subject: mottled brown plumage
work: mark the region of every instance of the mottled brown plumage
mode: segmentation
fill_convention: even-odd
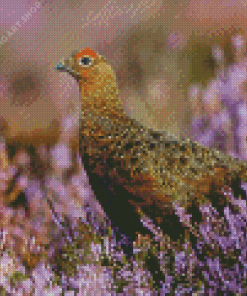
[[[130,118],[123,109],[119,98],[115,72],[107,61],[93,50],[87,48],[73,54],[57,66],[58,70],[69,72],[79,83],[81,101],[80,154],[82,158],[90,180],[93,190],[114,223],[133,237],[135,232],[138,218],[133,218],[131,211],[140,209],[161,224],[163,228],[170,227],[167,219],[172,211],[173,201],[178,201],[183,207],[188,208],[197,203],[205,202],[208,196],[223,196],[224,186],[230,186],[238,180],[247,181],[247,164],[231,157],[216,150],[211,150],[199,144],[188,139],[181,139],[166,132],[153,131],[144,127],[135,120]],[[167,224],[160,223],[164,218]]]

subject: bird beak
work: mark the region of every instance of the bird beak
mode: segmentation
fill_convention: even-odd
[[[74,70],[72,66],[73,62],[73,60],[70,56],[70,58],[61,60],[57,65],[55,68],[55,70],[62,72],[67,72],[73,77],[77,80],[80,80],[79,75],[79,73],[78,73]]]
[[[63,60],[59,62],[55,68],[55,70],[63,72],[69,72],[70,68],[69,70],[69,67],[66,66],[65,61],[66,60]]]

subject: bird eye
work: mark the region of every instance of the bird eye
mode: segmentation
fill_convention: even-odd
[[[79,65],[82,66],[88,66],[92,65],[92,58],[90,57],[84,57],[79,60]]]

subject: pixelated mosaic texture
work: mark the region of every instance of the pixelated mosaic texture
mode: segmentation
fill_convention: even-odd
[[[157,289],[161,287],[160,294],[171,293],[246,293],[246,253],[246,199],[245,184],[237,179],[230,189],[224,188],[224,198],[208,198],[209,202],[188,212],[178,204],[174,205],[175,215],[164,218],[167,224],[180,223],[175,232],[180,238],[171,237],[172,231],[165,235],[157,230],[158,222],[143,216],[144,228],[150,229],[155,239],[139,235],[136,239],[132,261],[122,254],[118,231],[105,219],[104,209],[94,194],[78,153],[79,103],[79,91],[77,83],[68,75],[56,73],[54,67],[62,57],[66,57],[75,49],[90,47],[106,57],[116,72],[121,100],[128,115],[149,129],[169,131],[177,136],[188,136],[208,147],[217,149],[245,160],[246,156],[245,125],[246,115],[245,8],[240,1],[230,2],[215,1],[209,5],[206,1],[132,1],[115,2],[111,1],[43,1],[14,1],[3,3],[0,8],[0,41],[1,151],[1,265],[1,294],[41,295],[49,292],[57,295],[68,290],[77,295],[119,293],[130,295],[143,293],[157,295]]]

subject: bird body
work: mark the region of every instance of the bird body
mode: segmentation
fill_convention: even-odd
[[[229,156],[214,149],[209,149],[195,142],[172,135],[166,132],[154,131],[143,126],[127,115],[123,108],[119,97],[115,72],[106,59],[91,49],[87,48],[73,54],[67,59],[58,64],[57,70],[69,72],[78,82],[80,90],[81,99],[80,130],[79,141],[80,153],[91,184],[96,196],[103,204],[104,209],[109,209],[108,213],[111,219],[115,215],[116,224],[120,224],[127,229],[132,228],[130,209],[142,210],[159,223],[167,215],[171,212],[173,202],[178,201],[183,207],[188,208],[194,203],[204,202],[213,189],[215,194],[224,196],[222,191],[226,186],[230,187],[235,180],[247,181],[247,163]]]

